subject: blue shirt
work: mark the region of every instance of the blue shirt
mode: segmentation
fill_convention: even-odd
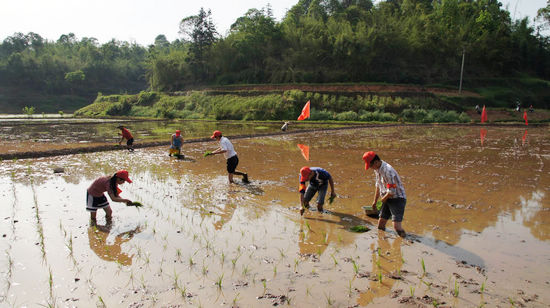
[[[314,175],[310,181],[310,185],[312,185],[318,187],[328,183],[329,179],[331,179],[331,174],[322,168],[318,167],[311,167],[310,169]],[[305,184],[305,180],[303,180],[300,175],[300,184]]]

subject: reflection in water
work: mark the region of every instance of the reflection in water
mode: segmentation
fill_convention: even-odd
[[[530,199],[521,198],[521,206],[518,211],[519,217],[523,221],[523,225],[529,228],[533,236],[541,240],[547,240],[550,236],[550,224],[546,223],[550,220],[550,212],[548,208],[544,208],[542,202],[545,196],[545,193],[541,191],[534,191]]]
[[[384,231],[378,230],[378,247],[375,247],[374,243],[371,244],[372,258],[372,270],[368,290],[360,294],[358,298],[358,304],[364,306],[370,303],[375,297],[383,297],[389,294],[396,281],[395,279],[390,278],[390,276],[400,276],[400,270],[403,264],[402,254],[401,250],[402,238],[400,237],[394,238],[391,244]],[[382,281],[379,280],[380,276],[381,275]]]
[[[350,226],[370,224],[370,223],[358,217],[348,214],[330,211],[325,211],[323,215],[315,212],[310,213],[313,217],[308,216],[300,220],[300,230],[298,243],[301,254],[317,254],[321,256],[328,246],[333,242],[343,246],[349,245],[354,242],[355,236],[349,230]],[[371,224],[369,227],[374,228]]]
[[[132,264],[132,257],[122,251],[122,244],[131,240],[135,234],[141,232],[141,231],[139,226],[132,230],[115,235],[113,244],[108,243],[108,238],[112,228],[112,224],[108,224],[106,225],[100,225],[90,226],[88,229],[89,246],[100,258],[106,261],[115,262],[127,266]]]

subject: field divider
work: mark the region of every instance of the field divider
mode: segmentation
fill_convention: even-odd
[[[276,132],[253,134],[231,135],[225,136],[232,139],[239,139],[265,137],[306,133],[322,131],[329,131],[346,130],[366,128],[408,127],[425,126],[436,126],[450,127],[454,126],[463,127],[521,127],[528,128],[524,125],[520,124],[478,124],[474,123],[464,124],[408,124],[397,123],[393,124],[368,124],[350,125],[342,127],[305,129],[282,132]],[[104,145],[84,147],[78,147],[41,151],[30,151],[10,153],[0,153],[0,160],[24,159],[59,156],[88,153],[121,150],[126,150],[126,146],[114,145]],[[152,141],[150,142],[140,142],[133,145],[134,148],[144,148],[170,145],[170,141]],[[204,138],[195,138],[184,140],[184,144],[206,142],[213,140],[208,137]],[[547,124],[534,124],[530,127],[547,126]]]

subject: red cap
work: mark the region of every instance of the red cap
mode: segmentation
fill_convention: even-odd
[[[116,175],[117,177],[122,179],[129,183],[132,183],[132,179],[131,181],[129,177],[128,171],[124,170],[120,170],[116,172]]]
[[[307,181],[311,172],[312,172],[310,168],[306,166],[300,169],[301,181]]]
[[[212,136],[210,137],[213,139],[218,138],[216,137],[221,137],[222,135],[221,131],[215,130],[217,131],[214,131]]]
[[[175,132],[176,136],[180,136],[181,132],[180,130],[176,130]]]
[[[369,169],[370,165],[371,162],[376,155],[376,153],[372,151],[368,151],[370,152],[365,152],[363,155],[363,159],[365,163],[365,170]]]

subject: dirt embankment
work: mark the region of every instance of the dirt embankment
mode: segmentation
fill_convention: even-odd
[[[419,85],[396,85],[374,84],[344,85],[306,85],[295,84],[291,85],[256,85],[238,86],[216,87],[203,89],[209,91],[267,91],[278,91],[297,90],[313,92],[355,93],[377,93],[396,94],[400,93],[421,94],[428,94],[450,96],[461,96],[479,97],[479,94],[468,91],[463,91],[460,95],[456,89],[451,89],[431,87],[427,87]]]

